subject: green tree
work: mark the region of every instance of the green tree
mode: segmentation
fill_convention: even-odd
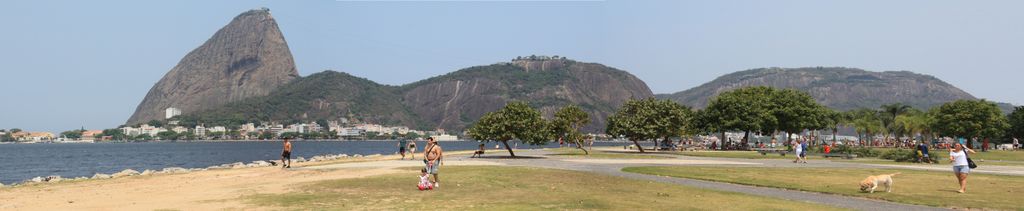
[[[950,137],[975,138],[984,138],[984,139],[1000,137],[1010,126],[1006,116],[1004,116],[998,106],[994,103],[983,100],[957,100],[957,101],[946,103],[936,108],[932,111],[933,119],[932,126],[940,135]],[[968,147],[974,148],[972,141],[967,141]]]
[[[80,139],[82,135],[83,130],[71,130],[69,131],[65,131],[60,133],[60,136],[65,138],[72,139]]]
[[[848,113],[844,112],[840,112],[826,108],[823,112],[826,119],[822,122],[826,124],[826,128],[832,132],[832,141],[837,141],[838,129],[845,125],[850,125],[852,121],[852,117]]]
[[[297,132],[283,132],[285,133],[281,133],[280,138],[299,138],[303,135]]]
[[[536,145],[542,145],[548,143],[552,136],[549,123],[545,121],[539,111],[530,107],[526,103],[520,102],[510,102],[503,108],[497,111],[487,113],[467,130],[471,138],[481,141],[498,141],[503,143],[512,157],[516,156],[507,142],[511,140],[519,140],[527,144]]]
[[[159,128],[164,126],[163,122],[162,122],[158,120],[152,120],[147,123],[150,125],[150,126]]]
[[[886,141],[889,139],[890,134],[899,132],[900,127],[896,122],[896,118],[901,115],[912,111],[913,109],[911,106],[900,103],[891,104],[883,105],[879,108],[882,114],[880,119],[886,131],[884,135]]]
[[[172,131],[165,131],[157,133],[157,137],[158,137],[162,140],[176,140],[178,139],[178,135],[176,132]]]
[[[908,137],[914,138],[914,136],[919,134],[923,136],[928,132],[929,124],[929,120],[928,115],[915,109],[910,109],[912,110],[904,114],[898,115],[894,121],[894,126],[897,137],[910,136]]]
[[[562,108],[556,112],[552,121],[551,128],[555,136],[564,140],[576,143],[576,147],[581,150],[587,155],[590,153],[583,147],[585,141],[588,137],[581,132],[580,129],[591,121],[588,113],[578,106],[574,105],[569,105]]]
[[[148,134],[141,134],[139,135],[134,137],[134,140],[139,141],[146,141],[153,140],[153,137]]]
[[[225,134],[229,139],[234,140],[238,140],[242,136],[240,131],[236,130],[230,130]]]
[[[1010,138],[1024,138],[1024,106],[1019,106],[1014,108],[1014,111],[1007,117],[1011,126],[1009,131],[1007,133]]]
[[[666,112],[660,111],[660,107],[666,107],[653,98],[647,98],[639,100],[629,100],[614,114],[608,118],[606,129],[606,133],[614,137],[623,137],[633,142],[641,153],[645,151],[638,141],[653,140],[657,144],[657,139],[665,137],[670,133],[676,130],[674,125],[671,125],[673,121],[662,115]]]
[[[742,88],[722,93],[712,99],[702,115],[705,127],[710,126],[706,124],[718,124],[712,127],[722,133],[722,141],[725,142],[725,138],[724,133],[728,131],[744,131],[744,136],[742,143],[748,143],[750,132],[759,132],[770,133],[779,124],[773,112],[776,108],[772,98],[776,95],[776,90],[769,87],[760,86],[752,87]]]
[[[683,136],[695,134],[695,130],[691,124],[693,116],[693,112],[691,108],[680,104],[670,100],[658,100],[655,107],[657,117],[660,117],[658,123],[659,129],[658,131],[659,135],[662,139],[662,145],[668,145],[671,137],[683,137]]]
[[[867,139],[869,145],[873,142],[873,138],[875,134],[883,130],[884,127],[877,111],[870,109],[858,109],[849,111],[848,114],[851,118],[851,124],[855,129],[858,134],[858,139],[863,140]]]
[[[123,132],[122,130],[118,129],[114,128],[116,129],[104,129],[102,135],[105,136],[111,136],[111,139],[114,140],[125,140],[128,138],[127,137]]]
[[[774,106],[773,113],[777,122],[775,130],[783,131],[789,134],[799,133],[806,129],[824,129],[826,125],[824,120],[826,115],[826,109],[807,93],[793,89],[787,89],[776,92],[772,99]]]

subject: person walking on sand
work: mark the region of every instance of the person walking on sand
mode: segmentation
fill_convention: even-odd
[[[292,149],[292,145],[290,141],[290,137],[286,137],[283,141],[283,148],[281,161],[282,165],[282,168],[290,168],[290,163]]]
[[[953,170],[958,180],[960,187],[957,193],[964,193],[966,190],[966,180],[968,175],[970,171],[967,153],[974,153],[976,152],[966,147],[965,148],[963,144],[957,143],[949,150],[950,156],[949,158],[953,166]]]
[[[441,147],[433,137],[427,138],[427,145],[424,151],[424,161],[426,165],[427,173],[433,175],[433,185],[435,188],[439,188],[438,168],[442,161],[443,157],[443,152]]]
[[[397,145],[398,145],[399,149],[399,153],[402,157],[401,160],[404,160],[406,156],[406,148],[408,144],[408,141],[405,139],[400,139]]]
[[[411,156],[410,160],[415,159],[416,146],[415,141],[416,140],[411,140],[413,141],[409,141],[408,147],[409,155]]]

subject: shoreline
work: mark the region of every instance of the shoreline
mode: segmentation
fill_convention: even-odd
[[[177,141],[141,141],[137,142],[127,141],[111,141],[89,142],[0,142],[0,145],[7,144],[133,144],[156,143],[221,143],[244,142],[279,142],[284,139],[273,139],[271,140],[199,140]],[[313,140],[295,139],[292,141],[301,142],[384,142],[401,141],[398,139],[387,139],[365,140],[353,140],[331,139],[319,139]],[[632,142],[627,141],[605,140],[600,141],[594,141],[594,143],[625,143],[632,144]],[[455,140],[453,141],[437,141],[440,142],[481,142],[477,140]],[[426,141],[424,140],[409,140],[412,141]],[[499,142],[490,141],[490,142],[499,143]]]
[[[157,169],[149,169],[137,170],[129,168],[117,172],[105,173],[95,173],[91,176],[70,177],[66,178],[60,175],[55,175],[37,176],[17,182],[6,184],[0,182],[0,188],[11,188],[68,182],[111,179],[124,177],[137,176],[176,174],[199,172],[213,170],[238,169],[268,167],[279,167],[280,160],[255,160],[248,162],[239,162],[227,163],[200,168],[186,168],[174,166]],[[299,167],[322,165],[329,165],[335,163],[358,162],[381,160],[393,160],[401,157],[397,154],[391,154],[385,155],[377,153],[368,155],[356,154],[349,155],[344,153],[339,154],[325,154],[317,155],[307,158],[300,156],[291,159],[291,165]],[[449,152],[445,154],[453,155],[468,154],[473,152],[473,150],[461,150]],[[519,150],[534,150],[532,149],[516,149]]]

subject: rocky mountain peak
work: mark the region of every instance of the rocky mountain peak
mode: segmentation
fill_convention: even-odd
[[[229,23],[218,31],[203,44],[189,53],[158,82],[149,91],[127,123],[131,124],[164,119],[164,109],[175,107],[185,114],[256,96],[265,96],[276,88],[298,77],[298,73],[288,46],[276,22],[270,14],[269,9],[263,8],[247,11],[237,16]]]

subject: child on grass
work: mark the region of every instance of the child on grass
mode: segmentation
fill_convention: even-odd
[[[422,169],[421,169],[420,182],[418,185],[418,189],[422,191],[423,190],[432,190],[433,186],[429,179],[429,174],[427,174],[427,170],[424,168]]]

